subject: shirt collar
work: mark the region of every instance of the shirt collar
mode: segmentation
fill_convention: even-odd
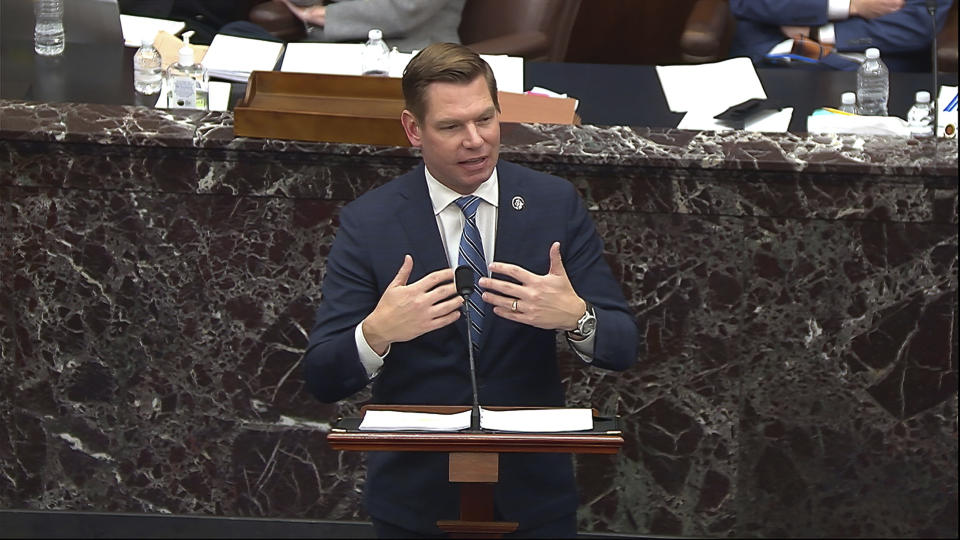
[[[425,166],[425,176],[429,194],[435,215],[439,214],[443,210],[457,199],[463,196],[459,193],[442,184],[431,173]],[[497,170],[495,167],[490,178],[483,183],[471,194],[480,198],[486,202],[496,207],[498,206],[498,177]]]

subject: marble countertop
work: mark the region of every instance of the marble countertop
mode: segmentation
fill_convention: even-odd
[[[620,167],[658,167],[727,170],[752,170],[876,174],[903,177],[956,176],[958,163],[957,139],[921,140],[885,136],[769,134],[738,131],[712,132],[615,126],[577,126],[534,124],[503,124],[501,157],[511,160],[545,164]],[[0,139],[27,141],[268,152],[417,157],[417,150],[410,148],[233,137],[233,112],[172,111],[132,106],[30,102],[0,99]]]

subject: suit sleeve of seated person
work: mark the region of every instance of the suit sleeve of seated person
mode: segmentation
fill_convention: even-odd
[[[273,0],[284,4],[297,17],[305,23],[308,31],[305,41],[324,42],[362,42],[366,40],[370,29],[375,28],[382,30],[385,40],[389,46],[405,52],[420,49],[434,42],[459,42],[458,30],[465,0],[341,0],[324,4],[318,0],[315,5],[302,7],[298,5],[296,0]]]
[[[797,32],[831,47],[838,53],[860,53],[873,46],[881,50],[881,57],[892,71],[925,71],[930,69],[931,22],[925,0],[730,0],[730,9],[736,20],[736,28],[729,56],[748,56],[757,64],[763,63],[766,55],[778,44]],[[855,70],[859,65],[837,54],[829,54],[818,66],[825,68]],[[937,33],[944,26],[952,0],[937,0],[936,25]]]
[[[579,195],[569,182],[498,159],[500,137],[496,85],[488,65],[473,52],[459,45],[440,43],[427,47],[407,65],[403,80],[406,107],[401,120],[412,144],[422,150],[423,164],[348,204],[341,212],[339,229],[327,261],[321,301],[304,360],[307,388],[324,403],[343,399],[372,384],[373,403],[467,405],[472,403],[466,320],[452,281],[468,211],[461,211],[457,199],[471,194],[480,198],[475,219],[482,241],[488,276],[478,279],[483,291],[476,352],[477,382],[481,406],[565,406],[565,398],[557,361],[557,335],[564,335],[587,365],[621,371],[636,362],[638,333],[634,318],[603,256],[603,244]],[[435,521],[457,518],[458,488],[449,483],[446,454],[377,452],[369,454],[365,502],[371,518],[420,534],[439,534]],[[574,534],[577,503],[571,456],[567,454],[501,454],[501,473],[495,496],[498,518],[519,522],[521,531],[566,522],[570,528],[549,533]],[[596,316],[596,327],[591,335],[578,335],[578,324],[588,310]]]

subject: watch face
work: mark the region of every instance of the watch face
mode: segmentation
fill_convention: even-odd
[[[591,334],[594,330],[596,325],[596,319],[592,317],[583,322],[580,331],[581,335],[587,335]]]

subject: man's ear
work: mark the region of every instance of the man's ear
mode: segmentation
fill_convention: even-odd
[[[401,121],[406,135],[412,147],[419,147],[422,145],[421,132],[421,124],[411,111],[404,109],[401,115]]]

